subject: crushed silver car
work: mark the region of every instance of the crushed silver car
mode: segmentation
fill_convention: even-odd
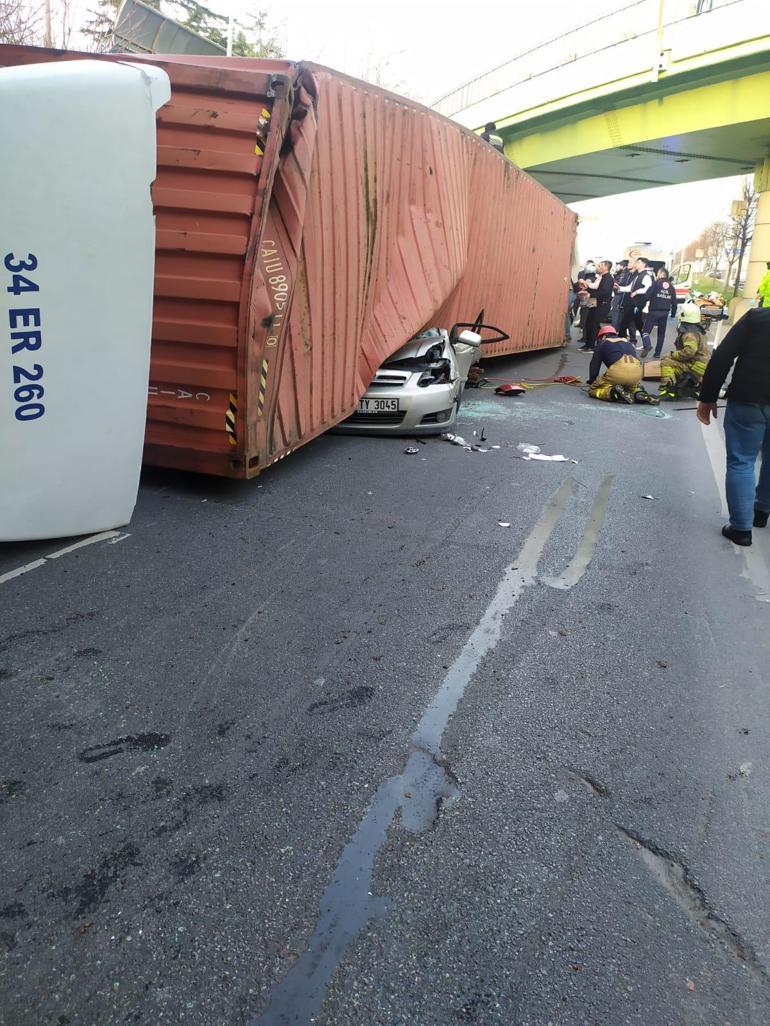
[[[455,424],[462,390],[465,385],[470,367],[481,359],[479,348],[482,343],[481,329],[493,330],[502,339],[509,337],[498,329],[482,324],[478,321],[472,324],[456,324],[451,330],[432,328],[425,330],[400,349],[381,365],[354,413],[334,430],[349,433],[420,435],[437,434],[450,429]]]

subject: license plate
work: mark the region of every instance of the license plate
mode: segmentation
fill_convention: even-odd
[[[357,414],[375,414],[399,412],[399,400],[394,398],[364,398],[359,401],[357,408]]]

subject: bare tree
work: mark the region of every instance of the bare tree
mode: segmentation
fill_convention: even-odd
[[[72,0],[58,0],[55,6],[55,30],[57,41],[54,45],[65,50],[69,48],[72,31]]]
[[[361,60],[360,77],[371,84],[395,93],[406,94],[406,83],[394,71],[392,66],[394,58],[401,56],[405,51],[400,51],[383,56],[377,56],[374,51],[370,50],[363,54]]]
[[[73,0],[0,0],[0,42],[19,45],[40,45],[66,49],[69,45],[72,33],[71,12]]]
[[[22,0],[0,0],[0,43],[16,45],[32,45],[39,44],[42,40],[43,21],[41,7],[27,3]]]
[[[742,183],[741,198],[733,204],[732,213],[729,223],[728,236],[735,255],[734,259],[737,263],[737,267],[735,279],[735,289],[738,291],[744,257],[753,236],[758,197],[752,177],[746,177]],[[727,285],[730,285],[729,276],[725,280]]]
[[[714,222],[705,229],[702,237],[705,263],[705,269],[712,277],[716,276],[725,246],[728,227],[726,222]]]

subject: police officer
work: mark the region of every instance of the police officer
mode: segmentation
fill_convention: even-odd
[[[675,289],[669,278],[668,268],[662,267],[657,272],[656,279],[648,294],[648,311],[645,317],[642,334],[643,346],[641,355],[643,359],[649,354],[652,348],[651,341],[652,331],[657,327],[657,338],[654,356],[659,359],[664,347],[667,322],[668,318],[674,319],[677,311],[677,299]]]

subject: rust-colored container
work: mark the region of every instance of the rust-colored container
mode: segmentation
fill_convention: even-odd
[[[226,57],[109,55],[100,59],[153,60],[169,73],[172,100],[158,112],[158,172],[153,190],[157,233],[152,355],[145,456],[148,463],[237,477],[251,477],[349,415],[381,362],[424,326],[472,320],[484,308],[486,320],[509,332],[512,340],[488,348],[488,355],[560,345],[562,339],[568,274],[577,218],[562,203],[474,135],[426,108],[319,66]],[[0,65],[87,58],[93,55],[18,47],[0,47]]]

